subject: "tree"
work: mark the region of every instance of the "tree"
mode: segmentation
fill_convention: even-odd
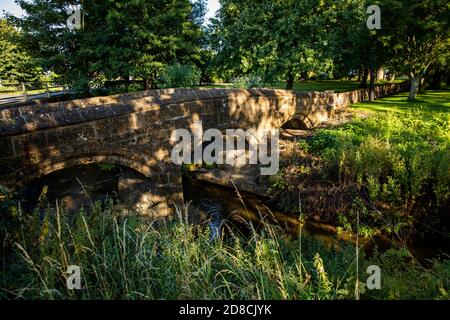
[[[450,49],[447,52],[441,55],[438,59],[429,69],[427,73],[426,82],[422,83],[422,88],[418,89],[424,90],[427,86],[432,89],[442,89],[442,85],[444,81],[448,84],[450,84]]]
[[[395,0],[382,0],[380,4],[382,12],[383,26],[381,30],[381,39],[385,45],[386,50],[389,50],[390,56],[390,68],[405,74],[410,78],[410,91],[408,100],[414,100],[418,92],[420,84],[424,81],[430,68],[438,62],[439,58],[450,50],[450,3],[445,0],[410,0],[406,3]]]
[[[367,26],[367,21],[369,17],[367,10],[368,6],[376,3],[375,1],[357,0],[341,0],[333,4],[330,8],[330,29],[328,33],[330,38],[331,50],[329,51],[330,57],[333,61],[335,74],[339,77],[345,76],[359,72],[361,82],[360,88],[368,88],[367,82],[370,74],[370,100],[374,100],[375,78],[375,72],[386,64],[389,59],[389,49],[387,51],[380,35],[380,30],[369,30]]]
[[[278,0],[247,1],[242,0],[222,0],[218,17],[213,22],[211,28],[211,45],[215,52],[215,60],[216,64],[226,76],[255,73],[262,76],[267,81],[285,78],[287,89],[292,89],[296,75],[311,71],[325,72],[330,70],[330,60],[324,57],[324,49],[327,45],[325,39],[326,11],[327,5],[325,1],[317,0],[310,1]]]
[[[156,87],[157,76],[161,73],[165,65],[177,62],[183,63],[188,62],[199,63],[201,47],[200,42],[202,31],[199,23],[201,19],[201,4],[194,5],[188,0],[114,0],[108,1],[84,0],[82,6],[82,12],[84,19],[83,28],[78,30],[69,30],[66,25],[68,2],[58,0],[36,0],[32,2],[17,0],[27,16],[10,19],[27,34],[29,48],[40,60],[45,67],[50,68],[70,82],[84,90],[89,90],[89,82],[98,77],[110,80],[121,78],[128,82],[131,76],[140,77],[152,87]]]
[[[0,79],[3,79],[11,81],[18,81],[22,82],[33,81],[39,76],[39,70],[34,59],[19,45],[20,32],[16,29],[4,19],[0,19]]]

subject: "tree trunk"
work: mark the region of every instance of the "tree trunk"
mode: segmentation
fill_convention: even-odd
[[[123,77],[125,81],[125,92],[128,93],[129,91],[130,79],[129,75],[125,75],[127,76],[123,76]]]
[[[424,77],[423,76],[420,80],[419,85],[418,93],[424,93],[427,86],[426,78]]]
[[[308,72],[302,72],[301,75],[301,80],[303,81],[307,81],[308,79]]]
[[[374,68],[370,68],[370,84],[369,95],[369,99],[370,101],[374,101],[375,99],[375,73],[373,69]]]
[[[377,79],[380,80],[384,80],[385,76],[385,72],[383,68],[381,68],[377,70]]]
[[[157,83],[155,77],[153,77],[149,79],[150,88],[151,90],[156,89],[157,89]]]
[[[418,92],[420,81],[420,77],[416,76],[417,77],[410,77],[410,91],[408,99],[408,101],[414,101],[416,98]]]
[[[394,82],[396,77],[396,75],[397,74],[394,73],[390,74],[390,76],[389,81]]]
[[[363,73],[362,79],[359,87],[362,88],[367,88],[367,83],[368,75],[369,73],[368,68],[364,68]]]
[[[293,73],[291,71],[288,73],[288,77],[286,86],[286,90],[293,90],[294,85],[294,81],[295,79]]]

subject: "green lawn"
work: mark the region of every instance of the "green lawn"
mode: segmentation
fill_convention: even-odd
[[[0,87],[0,96],[3,95],[10,95],[23,94],[23,90],[5,91],[7,89],[1,89]],[[37,89],[27,90],[27,94],[29,95],[46,93],[46,89],[45,88],[43,89]],[[63,87],[56,87],[52,88],[49,88],[49,92],[58,92],[63,90]]]
[[[384,111],[405,112],[415,110],[420,110],[430,112],[450,112],[450,90],[440,91],[432,91],[430,90],[423,94],[419,94],[415,102],[407,102],[408,93],[407,92],[391,96],[372,102],[366,102],[355,104],[352,107],[357,109],[369,111]]]
[[[322,81],[314,81],[296,82],[294,85],[294,90],[303,91],[317,91],[321,92],[329,90],[332,90],[336,92],[346,92],[355,90],[359,89],[360,82],[356,81],[342,80],[324,80]],[[234,84],[228,83],[224,83],[222,84],[212,84],[200,87],[203,88],[232,88]],[[267,85],[270,88],[285,89],[287,83],[281,82],[276,83]],[[402,78],[393,82],[399,82],[404,81]],[[386,80],[378,83],[379,84],[386,83]]]
[[[323,81],[314,81],[296,82],[294,85],[294,90],[303,91],[317,91],[321,92],[322,91],[333,90],[336,92],[344,92],[351,91],[359,89],[359,81],[333,80],[325,80]],[[285,89],[286,85],[285,83],[276,83],[272,85],[275,88]]]

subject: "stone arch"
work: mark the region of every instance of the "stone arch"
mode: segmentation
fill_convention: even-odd
[[[63,161],[59,161],[39,168],[39,173],[37,178],[51,173],[60,170],[84,164],[103,163],[117,164],[122,166],[127,167],[136,171],[147,177],[150,177],[153,171],[149,166],[144,165],[137,161],[122,156],[116,155],[96,155],[92,156],[87,156],[77,157]]]
[[[106,155],[96,154],[84,155],[74,156],[63,159],[56,159],[48,163],[39,163],[31,165],[30,172],[26,172],[22,177],[22,178],[9,185],[14,189],[22,186],[33,180],[38,179],[57,171],[78,166],[79,165],[98,163],[104,163],[117,164],[134,170],[147,178],[151,178],[153,175],[157,174],[155,169],[131,158],[120,154],[110,154]]]
[[[314,128],[315,126],[314,122],[307,116],[293,116],[293,117],[286,121],[282,124],[281,128],[286,129],[298,129],[305,130]]]

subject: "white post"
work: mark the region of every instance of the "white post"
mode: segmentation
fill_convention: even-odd
[[[50,98],[50,94],[49,89],[48,82],[45,82],[46,90],[47,98]]]

